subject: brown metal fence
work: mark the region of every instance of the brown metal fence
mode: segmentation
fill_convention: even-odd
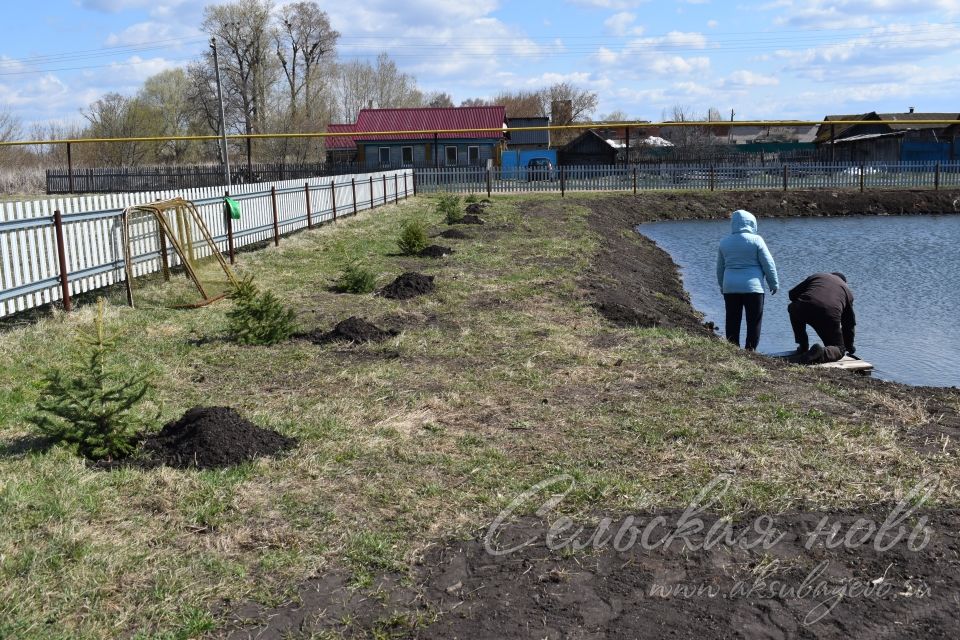
[[[230,187],[229,196],[240,202],[244,214],[237,221],[224,214],[224,187],[208,187],[185,190],[78,196],[0,203],[0,318],[59,301],[69,310],[71,296],[113,285],[125,277],[121,221],[124,208],[180,196],[195,203],[219,249],[232,260],[235,248],[266,242],[279,243],[282,235],[406,198],[414,193],[414,179],[409,170],[337,176]],[[134,276],[141,276],[161,270],[161,247],[154,235],[131,238]],[[173,266],[178,258],[171,256]]]
[[[121,193],[154,190],[203,188],[225,185],[224,171],[221,165],[160,165],[143,167],[50,169],[46,170],[46,190],[48,194],[93,193]],[[242,164],[236,167],[231,175],[232,185],[247,184],[360,173],[363,169],[355,164],[304,163],[299,164],[277,163],[256,163],[248,165]]]
[[[531,168],[497,168],[465,167],[415,169],[418,192],[495,193],[593,191],[694,190],[806,189],[827,188],[867,190],[877,188],[960,188],[960,162],[941,163],[900,162],[864,165],[847,163],[807,163],[754,166],[678,165],[647,166],[643,165],[564,166],[547,169]]]

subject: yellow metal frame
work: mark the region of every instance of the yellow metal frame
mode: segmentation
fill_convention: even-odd
[[[186,272],[200,293],[201,301],[191,307],[204,306],[223,298],[225,294],[209,297],[192,266],[195,259],[194,243],[191,234],[191,222],[197,225],[203,239],[210,248],[231,284],[237,285],[238,281],[217,247],[201,215],[192,202],[181,197],[168,200],[129,207],[123,210],[122,224],[127,298],[129,306],[134,307],[132,283],[133,279],[133,262],[130,247],[130,214],[138,212],[151,215],[157,223],[157,230],[162,268],[165,279],[169,281],[170,277],[166,243],[168,239],[179,257]],[[167,219],[166,213],[172,210],[178,222],[175,229]]]
[[[642,122],[638,121],[595,122],[561,125],[518,127],[388,131],[357,133],[353,132],[335,132],[256,134],[231,134],[225,137],[231,140],[258,139],[291,139],[341,137],[376,139],[396,135],[419,135],[452,134],[470,132],[551,131],[588,129],[606,127],[614,128],[689,127],[722,127],[755,126],[768,127],[789,126],[886,124],[943,125],[960,124],[960,120],[932,120],[881,120],[781,121],[683,121]],[[12,141],[0,142],[0,147],[7,146],[69,144],[183,141],[214,141],[222,139],[217,135],[198,136],[160,136],[113,138],[85,138],[54,140]]]

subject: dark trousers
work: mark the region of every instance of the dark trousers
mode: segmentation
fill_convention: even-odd
[[[840,321],[831,317],[821,309],[801,302],[791,302],[788,306],[788,311],[796,342],[801,351],[806,350],[809,346],[807,331],[807,324],[812,327],[824,345],[825,363],[840,360],[846,351]]]
[[[733,293],[731,294],[724,294],[726,317],[725,331],[727,340],[738,346],[740,342],[740,330],[742,318],[745,310],[747,324],[745,348],[751,350],[755,350],[759,343],[764,303],[764,293]]]

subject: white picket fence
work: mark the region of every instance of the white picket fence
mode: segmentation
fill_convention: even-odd
[[[124,254],[122,240],[122,211],[130,206],[181,197],[195,204],[222,252],[227,253],[227,225],[223,207],[224,188],[218,187],[182,190],[82,196],[4,203],[0,212],[0,318],[63,299],[54,220],[55,211],[61,212],[69,292],[71,296],[112,285],[124,279]],[[311,221],[315,225],[404,198],[414,192],[414,180],[411,169],[366,174],[315,178],[235,186],[229,190],[230,197],[241,203],[242,219],[231,222],[235,248],[274,239],[274,199],[278,231],[283,234],[305,228],[308,223],[308,200]],[[159,271],[161,267],[156,233],[144,233],[131,236],[134,275],[138,276]]]

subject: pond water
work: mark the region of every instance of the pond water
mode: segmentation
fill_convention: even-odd
[[[789,289],[814,272],[844,272],[854,293],[857,318],[856,354],[875,365],[876,377],[917,385],[960,387],[960,216],[928,216],[759,219],[759,233],[766,241],[776,261],[782,290],[775,296],[767,295],[759,351],[769,353],[796,349],[786,309]],[[723,330],[724,302],[714,275],[718,243],[730,230],[730,220],[660,222],[641,225],[638,230],[667,251],[679,266],[693,305]],[[811,344],[818,341],[816,334],[808,328]]]

